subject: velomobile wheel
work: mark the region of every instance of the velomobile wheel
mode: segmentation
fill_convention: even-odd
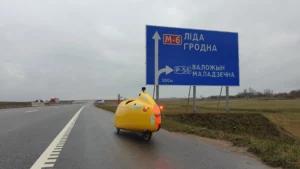
[[[152,132],[144,132],[142,135],[144,140],[149,141],[152,135]]]
[[[117,132],[117,135],[120,131],[120,128],[116,128]]]

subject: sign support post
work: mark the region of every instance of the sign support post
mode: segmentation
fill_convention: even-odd
[[[187,106],[185,107],[187,107],[186,112],[188,113],[189,104],[189,100],[190,94],[191,86],[189,86],[189,90],[187,102]]]
[[[222,92],[223,85],[220,90],[219,98],[218,98],[217,111],[218,113],[220,100]]]
[[[229,88],[230,87],[226,86],[226,112],[229,112]]]
[[[196,86],[193,86],[193,112],[196,113]]]
[[[156,103],[159,104],[159,85],[156,85]]]

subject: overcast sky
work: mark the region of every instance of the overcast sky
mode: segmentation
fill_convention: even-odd
[[[52,97],[57,97],[61,99],[83,99],[116,98],[118,93],[127,97],[135,97],[145,84],[145,24],[154,25],[239,32],[240,82],[240,87],[230,87],[230,94],[235,94],[245,88],[251,87],[261,91],[266,88],[270,88],[277,92],[287,92],[293,89],[300,88],[300,21],[299,0],[251,0],[247,1],[235,0],[120,0],[25,0],[0,0],[0,100],[21,100],[48,99]],[[172,97],[187,96],[189,87],[170,87],[160,87],[160,97]],[[197,96],[201,95],[206,96],[219,94],[221,87],[197,87]],[[153,93],[153,86],[147,86],[148,92]]]

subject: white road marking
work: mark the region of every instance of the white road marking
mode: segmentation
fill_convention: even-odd
[[[61,153],[59,152],[52,152],[51,155],[53,154],[54,155],[59,155]]]
[[[29,111],[25,111],[25,113],[35,112],[39,110],[27,110]]]
[[[50,154],[50,156],[48,157],[54,158],[58,158],[60,156],[56,154]]]
[[[55,163],[56,161],[56,159],[48,159],[44,162],[51,163]]]
[[[45,164],[41,167],[45,168],[48,167],[53,167],[54,166],[54,162],[53,164]]]
[[[52,161],[54,157],[55,158],[58,158],[58,155],[55,155],[58,153],[53,153],[54,149],[60,148],[60,151],[63,146],[59,146],[58,144],[61,140],[63,136],[67,133],[68,136],[73,127],[78,117],[82,110],[85,106],[83,106],[72,118],[61,131],[51,143],[48,147],[43,153],[36,161],[32,166],[30,169],[39,169],[47,167],[52,167],[54,166],[54,162],[50,164],[49,165],[47,160],[51,159]]]
[[[58,155],[54,155],[56,156],[49,156],[48,160],[49,159],[54,159],[58,158]],[[46,162],[45,161],[45,163],[46,163]]]

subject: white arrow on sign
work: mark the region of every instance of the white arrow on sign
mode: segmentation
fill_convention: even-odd
[[[161,40],[161,38],[158,32],[156,31],[153,36],[152,39],[154,39],[155,43],[155,84],[158,85],[158,80],[160,75],[164,72],[166,73],[166,75],[174,71],[173,70],[173,69],[166,65],[166,67],[159,70],[158,65],[158,59],[159,55],[158,57],[159,51],[159,40]]]
[[[158,50],[159,44],[159,40],[161,40],[161,39],[157,31],[156,31],[153,36],[152,39],[154,39],[155,43],[155,84],[158,85],[158,72],[157,74],[158,70],[158,54],[159,48]]]
[[[166,74],[166,75],[174,71],[173,70],[173,69],[166,65],[166,67],[161,69],[158,71],[156,76],[159,77],[161,73],[165,72]]]

